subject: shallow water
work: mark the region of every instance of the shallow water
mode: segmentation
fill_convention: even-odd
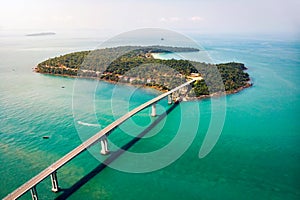
[[[42,199],[53,199],[57,197],[75,199],[197,199],[299,199],[300,178],[299,125],[300,111],[299,107],[300,93],[299,89],[300,43],[295,41],[250,40],[236,39],[205,39],[198,37],[197,41],[203,45],[215,62],[239,61],[246,64],[254,86],[239,93],[226,97],[226,119],[222,133],[214,149],[203,160],[198,157],[199,150],[211,121],[212,111],[212,101],[208,99],[194,102],[185,102],[174,108],[156,127],[129,149],[129,151],[139,153],[151,152],[167,146],[176,134],[182,135],[183,140],[177,143],[178,148],[184,148],[195,134],[195,139],[180,158],[168,166],[156,171],[147,173],[128,173],[107,167],[102,170],[99,160],[104,159],[98,154],[99,146],[93,147],[76,158],[58,171],[59,183],[63,189],[72,189],[54,195],[50,190],[50,182],[48,178],[37,186],[38,193]],[[81,143],[81,139],[85,139],[107,125],[127,111],[128,107],[122,108],[126,105],[132,108],[158,95],[152,90],[138,89],[128,86],[116,85],[84,79],[78,80],[68,78],[37,74],[32,71],[32,67],[46,58],[78,50],[93,49],[97,44],[94,39],[80,39],[76,38],[60,39],[37,37],[28,39],[20,36],[1,37],[0,58],[0,158],[1,162],[0,171],[2,183],[0,194],[2,198]],[[154,120],[149,115],[150,110],[146,109],[117,129],[109,136],[110,142],[115,144],[112,151],[128,142]],[[85,106],[94,106],[89,104],[76,108],[82,109],[80,120],[73,116],[72,98],[75,80],[76,84],[96,86],[94,113],[85,112]],[[115,162],[114,167],[134,167],[144,164],[143,160],[138,162],[127,155],[123,155]],[[163,113],[168,106],[165,100],[158,104],[158,114]],[[160,159],[164,160],[174,155],[171,150],[168,154],[162,154]],[[74,91],[83,96],[84,91]],[[201,113],[192,112],[198,108]],[[25,194],[24,199],[28,198],[30,194]],[[43,140],[42,136],[50,136]],[[132,94],[129,99],[126,94]],[[199,127],[195,133],[195,126]]]

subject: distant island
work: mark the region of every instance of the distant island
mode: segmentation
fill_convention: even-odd
[[[232,62],[228,63],[213,64],[184,60],[169,59],[171,60],[155,59],[151,53],[191,52],[199,51],[200,49],[184,47],[156,46],[122,46],[117,47],[87,51],[76,52],[49,59],[40,63],[36,66],[35,71],[39,73],[73,77],[92,78],[116,83],[116,82],[154,88],[161,91],[167,91],[181,84],[187,80],[192,78],[197,79],[185,93],[185,99],[205,98],[222,94],[225,90],[227,94],[234,93],[251,86],[249,74],[245,72],[246,68],[243,63]]]
[[[24,36],[43,36],[52,35],[56,35],[56,33],[52,32],[40,32],[42,33],[37,33],[27,34]]]

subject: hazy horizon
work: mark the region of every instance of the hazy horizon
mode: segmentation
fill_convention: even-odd
[[[204,0],[172,1],[169,0],[161,2],[157,0],[149,1],[142,1],[133,0],[121,1],[119,0],[112,2],[92,0],[82,1],[76,0],[56,1],[13,0],[3,2],[0,11],[0,31],[3,34],[13,32],[31,33],[40,32],[48,32],[65,33],[77,31],[80,32],[102,32],[104,36],[111,36],[111,34],[115,34],[141,28],[164,28],[185,33],[196,33],[218,35],[218,34],[229,35],[287,35],[295,38],[299,38],[300,32],[299,26],[300,18],[298,14],[300,5],[299,1],[293,0],[281,1],[277,0],[273,1],[269,0],[257,1],[259,0],[237,2],[232,0],[216,0],[208,1]]]

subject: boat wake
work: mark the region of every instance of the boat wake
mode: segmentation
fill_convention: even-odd
[[[100,127],[100,125],[98,124],[93,124],[80,121],[77,121],[78,124],[86,126],[95,127]]]

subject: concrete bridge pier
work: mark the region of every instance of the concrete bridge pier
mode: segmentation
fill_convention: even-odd
[[[153,104],[152,105],[152,109],[151,116],[154,117],[156,116],[156,103],[155,103]]]
[[[52,187],[52,192],[56,192],[55,193],[59,191],[58,180],[57,179],[57,175],[56,171],[54,172],[50,175],[51,179]]]
[[[52,165],[48,167],[41,172],[33,178],[6,196],[3,200],[11,200],[18,199],[28,191],[30,190],[31,195],[33,200],[38,200],[38,195],[36,189],[36,185],[51,175],[52,181],[52,186],[54,191],[59,190],[57,179],[55,172],[74,158],[83,152],[88,148],[96,143],[101,142],[101,153],[105,155],[109,153],[108,146],[107,135],[114,129],[134,115],[144,109],[152,106],[152,111],[151,115],[156,117],[156,103],[165,98],[172,93],[172,97],[177,96],[176,91],[186,86],[187,86],[196,81],[196,79],[193,79],[177,87],[166,93],[160,95],[148,101],[132,110],[113,122],[104,129],[100,131],[90,138],[71,151],[69,153],[62,157]]]
[[[168,103],[169,105],[172,104],[172,94],[169,94],[168,97]]]
[[[31,188],[30,193],[31,191],[32,200],[38,200],[37,189],[36,191],[36,186],[35,186]]]
[[[105,135],[101,137],[100,141],[101,145],[101,150],[100,152],[102,155],[106,155],[110,153],[108,147],[108,143],[107,136]]]

